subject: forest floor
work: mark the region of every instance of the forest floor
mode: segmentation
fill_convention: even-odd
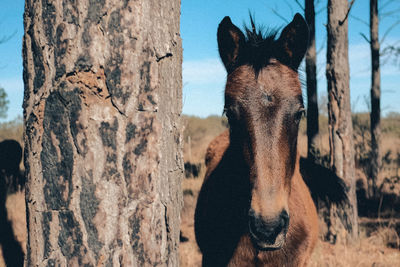
[[[362,267],[381,266],[391,267],[400,265],[400,250],[397,248],[390,248],[387,244],[391,244],[399,246],[400,240],[393,226],[395,222],[400,226],[398,219],[393,219],[390,226],[385,225],[379,226],[367,235],[368,229],[363,227],[364,221],[377,223],[376,220],[372,220],[367,218],[360,218],[361,231],[360,240],[352,246],[338,245],[333,245],[326,242],[319,241],[311,258],[310,267],[320,267],[324,266],[328,267],[347,266],[351,267],[358,266]],[[194,267],[201,266],[201,254],[195,240],[194,229],[194,213],[197,197],[202,183],[202,179],[190,178],[184,180],[182,185],[184,194],[184,205],[181,215],[181,227],[182,235],[189,240],[180,244],[180,258],[181,266],[186,267]]]
[[[399,244],[400,240],[397,234],[393,231],[393,227],[382,226],[367,236],[364,229],[359,242],[353,246],[333,245],[325,242],[319,241],[312,256],[310,267],[330,266],[366,266],[395,266],[400,263],[400,250],[386,246],[390,242]],[[203,179],[197,179],[191,178],[183,180],[184,200],[184,206],[181,214],[182,220],[181,225],[181,229],[183,236],[187,237],[188,241],[180,244],[180,262],[182,267],[192,267],[201,266],[201,254],[196,243],[194,233],[194,212],[197,196]],[[25,253],[26,251],[26,230],[25,201],[23,192],[18,192],[9,196],[7,200],[7,207],[9,218],[12,223],[16,238],[22,245]],[[5,266],[0,249],[0,267]],[[367,222],[372,220],[365,219]]]
[[[358,242],[352,245],[335,245],[319,240],[311,258],[310,267],[331,266],[361,266],[365,267],[378,266],[400,266],[400,214],[396,211],[383,209],[382,200],[378,208],[382,210],[382,214],[375,211],[371,217],[359,217],[360,235]],[[198,168],[197,176],[191,175],[183,180],[182,185],[184,204],[181,214],[181,234],[189,240],[180,244],[180,256],[181,266],[188,266],[192,267],[201,266],[201,253],[195,241],[194,228],[194,212],[198,194],[200,190],[205,172],[204,157],[208,145],[213,138],[226,129],[226,120],[219,117],[211,117],[204,119],[193,117],[186,117],[184,152],[185,162],[189,162]],[[389,155],[400,156],[400,135],[398,122],[387,120],[384,126],[386,130],[382,139],[382,149],[385,155],[390,151]],[[305,134],[305,126],[303,120],[299,133],[298,147],[301,155],[305,156],[307,152],[307,138]],[[329,139],[327,131],[322,131],[319,138],[322,154],[327,152],[329,148]],[[365,124],[367,119],[363,114],[355,124],[355,131],[362,131],[369,128]],[[399,171],[398,166],[386,166],[385,172],[388,176],[399,175]],[[366,178],[360,166],[357,170],[357,178],[361,186],[366,184]],[[364,140],[357,134],[359,149],[357,153],[364,153],[363,142],[368,142],[368,139]],[[393,192],[400,197],[400,185],[395,183]],[[322,117],[322,126],[328,122]],[[380,217],[375,215],[379,213]]]
[[[400,266],[400,215],[395,209],[383,211],[381,202],[377,206],[383,213],[375,212],[373,216],[366,216],[360,217],[360,240],[352,246],[334,245],[322,241],[318,242],[311,259],[310,266],[392,266]],[[185,117],[184,150],[184,157],[186,162],[190,162],[199,167],[196,177],[183,178],[182,185],[184,204],[181,215],[181,233],[189,240],[180,244],[180,262],[183,267],[193,267],[201,265],[201,254],[196,243],[194,233],[194,212],[197,198],[205,172],[204,163],[204,155],[209,142],[226,128],[226,121],[220,117],[210,117],[206,119],[201,119],[193,117]],[[12,224],[16,240],[20,243],[25,253],[27,237],[26,228],[25,201],[24,191],[9,194],[6,203],[8,217]],[[382,146],[383,154],[390,152],[391,157],[400,155],[400,119],[393,122],[385,122],[389,130],[384,131]],[[299,150],[301,155],[305,155],[307,142],[305,134],[304,125],[301,125],[299,137]],[[320,139],[323,150],[328,151],[328,140],[327,133],[323,131]],[[384,171],[392,174],[399,175],[398,165],[393,167],[387,166]],[[365,180],[362,170],[357,169],[357,179]],[[400,195],[399,184],[394,184],[393,192],[398,196]],[[0,248],[0,267],[5,266]]]

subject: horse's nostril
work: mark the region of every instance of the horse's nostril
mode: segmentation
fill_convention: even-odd
[[[273,219],[267,220],[256,214],[254,211],[250,210],[249,213],[249,230],[252,237],[269,244],[274,244],[277,237],[281,234],[286,234],[288,228],[289,222],[289,216],[286,211],[282,211],[280,215]]]
[[[285,231],[287,231],[287,229],[289,225],[289,216],[287,212],[285,211],[287,210],[283,210],[280,215],[281,223],[281,224]]]

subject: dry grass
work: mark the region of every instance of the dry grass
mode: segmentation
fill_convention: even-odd
[[[1,244],[0,246],[0,267],[5,267],[5,263],[3,258],[3,254],[1,248]]]
[[[12,223],[13,228],[16,240],[20,243],[25,255],[26,253],[27,230],[26,223],[25,200],[25,194],[23,190],[19,192],[15,193],[8,196],[6,203],[8,214],[8,218]]]
[[[337,267],[341,266],[346,267],[352,267],[357,266],[361,267],[382,266],[399,266],[400,260],[400,250],[390,248],[386,246],[395,242],[400,243],[400,240],[395,230],[390,227],[381,227],[367,236],[362,230],[359,242],[351,246],[339,245],[341,244],[333,245],[319,240],[310,261],[309,267]],[[184,200],[184,205],[181,215],[182,218],[181,227],[182,234],[190,240],[180,244],[180,264],[184,267],[194,267],[201,266],[201,254],[195,240],[194,231],[194,210],[196,205],[196,201],[202,182],[202,178],[194,179],[192,178],[183,180]]]
[[[195,117],[183,116],[185,128],[184,133],[184,160],[193,163],[203,163],[205,153],[209,143],[213,140],[214,137],[218,135],[227,128],[227,124],[226,119],[216,116],[211,116],[205,119]]]
[[[400,253],[399,249],[389,248],[389,244],[399,247],[400,240],[394,226],[382,226],[377,229],[365,229],[361,226],[361,234],[358,243],[346,246],[339,244],[333,245],[325,242],[319,241],[311,258],[309,267],[324,266],[330,267],[337,266],[400,266]],[[197,179],[184,179],[182,185],[184,193],[184,206],[182,210],[181,217],[182,220],[181,227],[182,234],[190,240],[180,244],[180,260],[181,266],[201,266],[201,254],[195,240],[194,231],[194,210],[196,205],[196,201],[201,185],[205,170],[203,165],[202,172]],[[192,140],[190,149],[187,141],[188,137],[185,136],[184,156],[186,161],[189,160],[189,150],[191,153],[191,162],[204,164],[204,154],[209,143],[215,136],[225,129],[225,122],[216,123],[218,117],[214,117],[205,119],[194,118],[195,123],[191,124],[193,117],[186,117],[186,125],[190,126],[190,130],[184,133],[193,133],[197,135]],[[390,150],[395,154],[400,152],[400,137],[399,133],[400,125],[397,121],[398,117],[395,117],[384,120],[383,124],[382,149],[383,152]],[[299,136],[299,151],[302,156],[306,156],[307,152],[307,138],[305,134],[305,121],[301,121]],[[318,138],[319,140],[322,154],[327,154],[329,150],[329,136],[327,130],[323,130]],[[327,118],[320,116],[320,128],[327,129]],[[365,179],[365,175],[358,169],[358,178]],[[213,129],[203,129],[208,127]],[[377,182],[382,183],[382,179]]]
[[[179,253],[180,251],[180,265],[183,266],[191,266],[189,267],[201,266],[201,254],[195,240],[194,227],[194,213],[198,194],[202,183],[202,179],[197,179],[192,178],[188,179],[184,179],[182,186],[183,190],[184,206],[181,212],[181,227],[182,235],[188,238],[189,240],[180,244]]]
[[[20,144],[24,143],[22,142],[23,124],[22,117],[19,117],[14,120],[2,123],[0,123],[0,140],[11,139],[17,140]]]
[[[334,245],[325,242],[319,241],[315,249],[310,262],[309,267],[337,267],[341,266],[346,267],[348,266],[355,267],[387,266],[388,267],[397,265],[400,261],[400,254],[398,250],[394,249],[386,248],[378,243],[379,244],[374,243],[374,238],[361,237],[359,243],[352,246],[347,246],[338,244]]]
[[[399,243],[400,241],[396,232],[393,228],[386,227],[382,227],[367,236],[362,233],[359,242],[351,246],[339,245],[341,244],[333,245],[319,240],[310,261],[309,267],[337,267],[341,266],[345,267],[350,266],[368,267],[375,266],[399,266],[400,260],[400,251],[397,249],[388,248],[387,244],[395,242]],[[182,218],[181,229],[183,235],[189,239],[188,241],[180,244],[180,262],[181,266],[196,267],[201,265],[201,254],[195,240],[194,231],[194,211],[199,190],[200,190],[202,179],[192,179],[183,180],[183,187],[185,192],[184,197],[184,206],[181,214]]]
[[[310,266],[400,266],[400,250],[389,248],[387,244],[399,244],[400,240],[394,228],[383,225],[377,229],[364,229],[358,243],[352,246],[334,245],[319,241],[311,259]],[[202,178],[183,179],[184,206],[181,215],[182,222],[181,226],[182,234],[190,240],[180,244],[180,258],[181,266],[195,267],[201,265],[201,255],[195,240],[194,231],[194,211],[198,194],[202,183]],[[219,117],[212,117],[205,119],[185,117],[186,122],[184,156],[187,161],[190,157],[192,163],[203,163],[206,149],[212,139],[226,128],[226,122]],[[8,218],[12,221],[15,237],[20,241],[25,253],[26,249],[26,225],[24,192],[18,192],[8,196],[7,201]],[[383,151],[391,150],[395,154],[400,152],[400,128],[398,116],[393,119],[384,121],[384,126],[382,146]],[[23,128],[14,131],[10,125],[2,125],[6,130],[1,136],[1,125],[0,128],[0,137],[18,139]],[[302,121],[299,139],[299,150],[302,155],[306,155],[306,146],[305,125]],[[328,134],[325,130],[320,137],[323,153],[328,152]],[[323,128],[326,123],[326,118],[321,118],[319,127]],[[0,249],[0,267],[5,266]],[[204,177],[204,165],[199,176]],[[188,139],[191,134],[190,149]]]
[[[27,230],[26,223],[25,200],[24,191],[11,194],[7,197],[6,203],[7,213],[8,220],[11,221],[14,234],[16,240],[20,243],[24,253],[26,254]],[[0,267],[5,267],[4,259],[3,258],[2,251],[0,248]]]

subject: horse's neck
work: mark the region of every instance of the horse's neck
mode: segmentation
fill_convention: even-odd
[[[245,169],[249,170],[249,167],[248,167],[243,154],[243,150],[241,146],[231,142],[227,149],[226,148],[225,156],[230,159],[229,160],[231,164],[233,164],[235,165],[231,167],[241,168],[239,169]]]

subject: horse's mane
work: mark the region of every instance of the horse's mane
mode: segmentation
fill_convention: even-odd
[[[238,60],[239,65],[248,65],[252,66],[257,74],[264,67],[269,64],[269,60],[275,57],[276,38],[278,31],[277,29],[272,29],[268,28],[264,30],[262,27],[257,28],[252,15],[250,15],[250,26],[244,24],[245,40],[244,49],[240,52]]]

